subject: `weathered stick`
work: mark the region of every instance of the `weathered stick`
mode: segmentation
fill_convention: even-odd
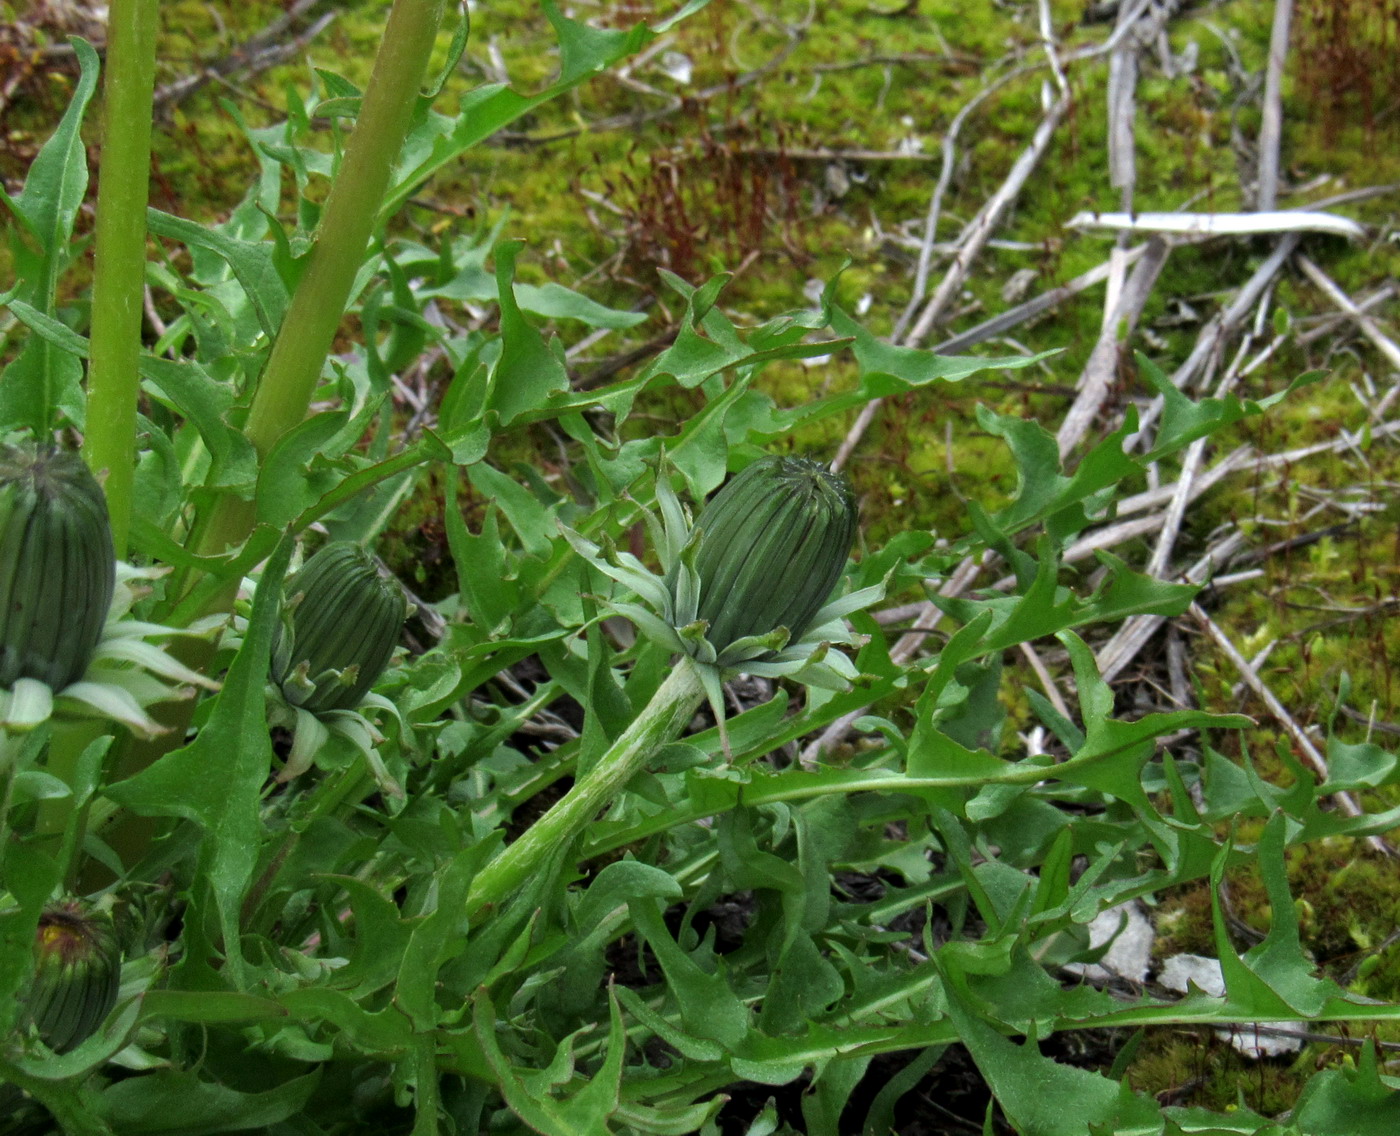
[[[1110,259],[1061,285],[1057,286],[944,341],[933,349],[939,354],[953,355],[1029,321],[1080,293],[1106,280],[1115,267]],[[1123,265],[1131,266],[1145,253],[1147,245],[1138,245],[1119,254]]]
[[[1079,380],[1079,391],[1074,402],[1068,410],[1057,435],[1058,450],[1063,459],[1083,439],[1113,385],[1122,340],[1136,323],[1168,256],[1169,246],[1162,240],[1155,238],[1148,243],[1146,252],[1128,278],[1114,308],[1106,308],[1103,330]]]
[[[1255,200],[1256,208],[1261,211],[1274,210],[1279,187],[1279,161],[1283,122],[1282,105],[1282,87],[1293,5],[1292,0],[1276,0],[1271,34],[1268,63],[1266,69],[1259,144],[1259,156]]]
[[[1340,215],[1320,211],[1299,209],[1265,212],[1243,213],[1081,212],[1065,223],[1068,229],[1101,229],[1141,233],[1166,233],[1193,236],[1228,236],[1304,232],[1319,232],[1359,239],[1367,232],[1360,224]]]
[[[1359,329],[1376,347],[1396,371],[1400,373],[1400,346],[1382,332],[1372,319],[1360,310],[1354,302],[1307,256],[1299,256],[1299,264],[1304,272],[1329,300],[1354,321]]]
[[[983,249],[1008,208],[1016,198],[1047,150],[1055,130],[1069,107],[1069,101],[1061,96],[1047,110],[1028,147],[1020,155],[1002,184],[969,224],[958,251],[938,287],[925,305],[904,339],[906,345],[916,345],[924,340],[964,283],[972,264]]]

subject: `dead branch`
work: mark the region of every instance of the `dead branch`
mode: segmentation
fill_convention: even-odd
[[[1309,766],[1318,774],[1320,780],[1325,781],[1329,774],[1326,759],[1307,734],[1264,682],[1258,672],[1243,656],[1224,632],[1198,604],[1193,603],[1188,612],[1204,630],[1236,669],[1248,687],[1263,703],[1271,715],[1294,743],[1295,747]],[[1351,817],[1358,817],[1365,814],[1351,793],[1343,791],[1333,795],[1343,813]],[[1367,838],[1372,847],[1389,857],[1396,858],[1396,851],[1378,837]]]
[[[1299,256],[1299,264],[1304,272],[1332,303],[1353,320],[1359,329],[1376,347],[1396,371],[1400,373],[1400,346],[1382,332],[1372,319],[1361,311],[1353,301],[1307,256]]]
[[[1319,232],[1354,238],[1364,237],[1366,231],[1361,225],[1341,215],[1310,209],[1292,209],[1267,212],[1239,213],[1143,212],[1080,212],[1067,222],[1065,227],[1075,229],[1102,229],[1120,232],[1143,233],[1166,233],[1200,237],[1252,235],[1275,233]]]
[[[1288,49],[1293,0],[1275,0],[1268,61],[1266,70],[1259,143],[1259,156],[1255,200],[1258,211],[1268,211],[1274,208],[1279,188],[1279,160],[1283,121],[1282,108],[1282,89],[1284,69]]]
[[[198,72],[157,88],[153,97],[154,108],[161,113],[166,113],[184,99],[210,82],[237,78],[246,79],[299,54],[337,18],[338,13],[334,11],[323,13],[305,29],[288,40],[283,39],[290,28],[320,2],[320,0],[297,0],[287,11],[220,60],[205,64]]]
[[[943,314],[966,280],[972,264],[980,254],[1007,210],[1018,195],[1047,150],[1055,130],[1070,105],[1068,99],[1061,97],[1056,100],[1046,112],[1029,145],[1018,158],[1002,184],[969,224],[963,235],[960,248],[939,285],[904,338],[905,345],[914,346],[922,342]]]
[[[940,343],[934,350],[938,354],[951,355],[1002,334],[1041,315],[1069,299],[1107,279],[1113,269],[1112,261],[1105,262],[1070,280]],[[1135,263],[1148,248],[1145,244],[1125,251],[1120,258],[1128,265]]]
[[[1083,438],[1106,398],[1116,376],[1121,343],[1134,327],[1168,256],[1171,246],[1157,237],[1148,242],[1146,254],[1135,267],[1112,307],[1106,299],[1102,333],[1080,377],[1078,395],[1066,414],[1057,436],[1060,455],[1065,458]],[[1113,255],[1122,257],[1116,248]]]

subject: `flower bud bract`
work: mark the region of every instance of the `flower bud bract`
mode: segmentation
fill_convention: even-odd
[[[354,542],[330,542],[311,557],[286,586],[290,618],[284,618],[272,655],[272,677],[291,704],[312,712],[351,709],[360,703],[388,664],[408,613],[408,602],[401,586],[373,555]]]
[[[765,457],[753,463],[729,481],[707,504],[694,526],[701,533],[694,566],[699,579],[698,617],[708,622],[707,638],[718,652],[737,640],[785,627],[792,642],[799,639],[832,592],[841,575],[855,537],[857,521],[856,501],[845,478],[812,460],[786,457]]]
[[[0,452],[0,687],[10,688],[18,678],[33,678],[58,691],[81,678],[102,635],[114,591],[115,558],[104,492],[78,455],[47,447],[5,445]]]
[[[50,904],[40,917],[35,942],[37,964],[33,980],[23,997],[26,1017],[36,1028],[44,1043],[59,1054],[70,1051],[96,1032],[116,1002],[120,983],[121,951],[110,915],[91,910],[80,901],[69,899]]]

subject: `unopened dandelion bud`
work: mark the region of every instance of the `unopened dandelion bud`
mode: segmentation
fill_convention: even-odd
[[[856,534],[857,507],[847,479],[815,461],[786,457],[765,457],[749,466],[725,485],[704,508],[695,525],[700,534],[694,567],[699,580],[698,616],[708,624],[706,637],[718,652],[737,640],[785,629],[791,642],[799,639],[832,593],[843,571]]]
[[[359,704],[386,668],[408,615],[408,599],[396,579],[372,554],[353,542],[332,542],[315,553],[285,587],[289,605],[273,650],[271,672],[288,703],[313,712],[350,709]]]
[[[69,899],[50,904],[40,917],[35,941],[36,967],[34,977],[23,997],[26,1020],[33,1024],[45,1044],[58,1053],[70,1052],[97,1031],[116,1002],[120,983],[121,952],[113,922],[108,914],[94,910],[79,900]]]
[[[112,599],[115,580],[115,558],[105,499],[101,488],[79,455],[48,447],[4,445],[0,450],[0,687],[9,688],[20,678],[35,679],[57,692],[82,677],[100,640]]]

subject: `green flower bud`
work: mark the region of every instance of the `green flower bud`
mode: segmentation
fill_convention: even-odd
[[[57,692],[82,677],[100,640],[113,595],[115,558],[104,493],[80,457],[51,447],[7,446],[0,449],[0,687],[11,687],[18,678],[36,679]]]
[[[70,1051],[96,1032],[116,1002],[120,983],[121,953],[113,923],[109,915],[91,910],[79,900],[66,900],[48,905],[39,919],[35,945],[37,965],[32,983],[24,997],[26,1020],[34,1025],[45,1044],[60,1054]]]
[[[768,457],[758,460],[729,481],[706,505],[696,523],[700,538],[694,566],[699,579],[698,617],[709,624],[705,637],[719,653],[737,640],[785,628],[791,642],[799,639],[832,592],[841,575],[856,534],[857,506],[846,478],[809,459]]]
[[[396,578],[371,554],[354,542],[332,542],[315,553],[286,585],[289,619],[286,613],[272,654],[271,675],[290,704],[314,712],[351,709],[360,703],[387,666],[408,614],[408,601]]]

